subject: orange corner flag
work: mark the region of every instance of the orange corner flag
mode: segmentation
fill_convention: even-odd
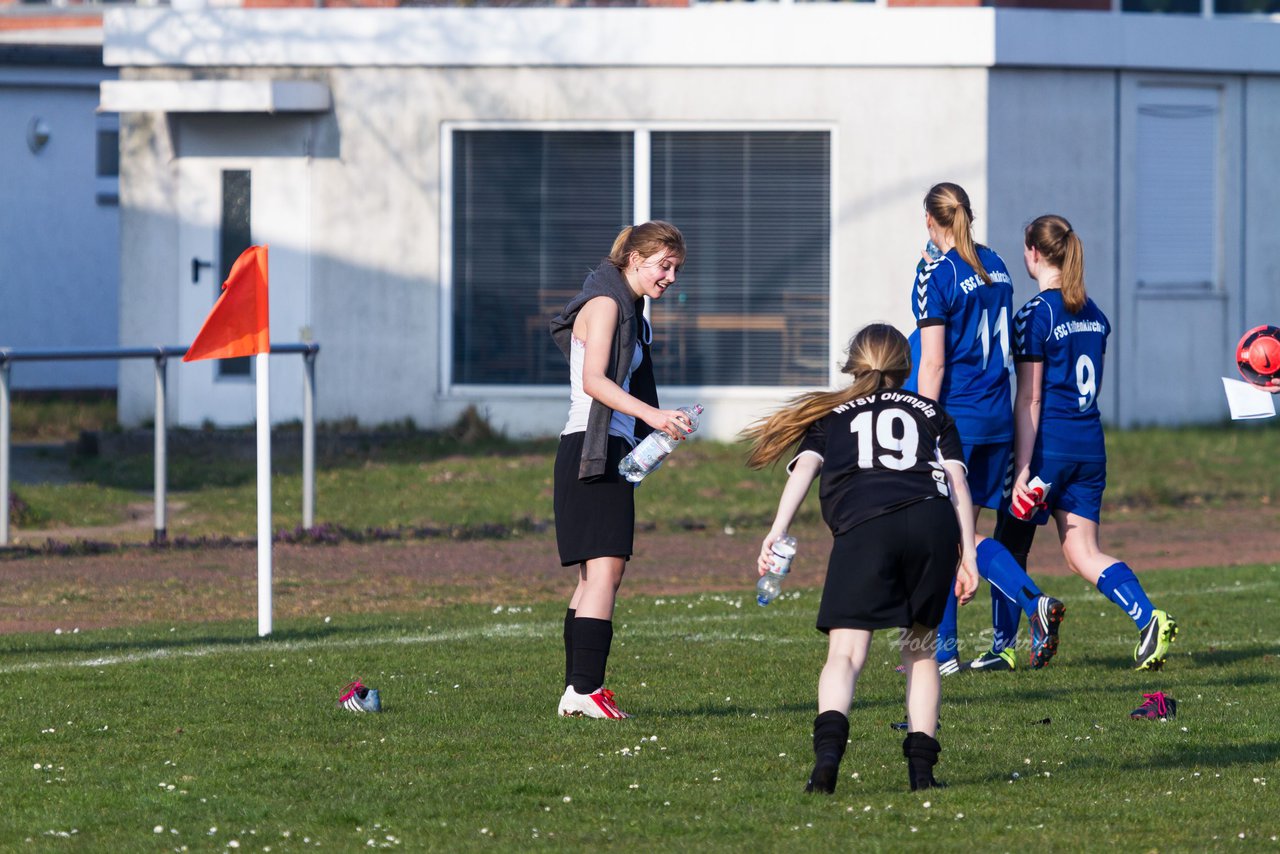
[[[222,293],[183,358],[183,362],[214,358],[230,358],[270,352],[268,290],[268,246],[250,246],[236,261],[222,287]]]

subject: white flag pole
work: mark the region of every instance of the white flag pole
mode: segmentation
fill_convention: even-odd
[[[256,358],[257,377],[256,383],[257,495],[258,613],[258,633],[261,638],[272,633],[272,524],[270,414],[269,410],[270,388],[268,363],[269,353],[257,353]]]

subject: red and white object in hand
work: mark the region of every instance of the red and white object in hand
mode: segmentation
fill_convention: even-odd
[[[1028,484],[1029,494],[1020,496],[1015,494],[1012,500],[1009,512],[1016,518],[1026,521],[1031,519],[1037,511],[1047,506],[1046,500],[1051,484],[1045,482],[1037,476],[1031,479]]]

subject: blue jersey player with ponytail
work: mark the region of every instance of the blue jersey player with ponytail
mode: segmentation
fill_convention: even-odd
[[[915,381],[920,395],[938,401],[955,421],[961,438],[975,514],[983,507],[995,509],[1001,506],[1014,436],[1010,384],[1011,327],[1013,291],[1011,278],[1000,255],[974,241],[972,233],[973,214],[966,191],[954,183],[940,183],[931,188],[924,200],[926,229],[942,255],[918,268],[913,293],[913,308],[919,333],[920,359]],[[1065,612],[1061,602],[1043,595],[1024,570],[1032,527],[1020,524],[1005,512],[997,524],[997,539],[977,537],[978,572],[991,583],[994,632],[992,649],[968,664],[971,669],[1012,670],[1019,612],[1027,612],[1031,625],[1030,667],[1043,667],[1056,651],[1059,625]],[[960,671],[955,601],[953,597],[938,629],[937,657],[941,674]],[[1020,535],[1016,558],[1004,545],[1006,529]]]
[[[1028,274],[1038,282],[1040,293],[1027,302],[1015,317],[1015,358],[1017,373],[1014,503],[1028,501],[1033,476],[1049,484],[1046,505],[1031,520],[1042,525],[1052,516],[1057,525],[1064,555],[1071,570],[1092,584],[1133,619],[1140,633],[1134,653],[1135,670],[1161,669],[1179,627],[1171,615],[1154,607],[1128,564],[1101,551],[1098,540],[1101,502],[1106,476],[1106,453],[1097,399],[1102,380],[1106,341],[1111,329],[1108,319],[1088,296],[1084,285],[1082,243],[1068,221],[1061,216],[1047,215],[1035,219],[1025,230],[1024,260]]]

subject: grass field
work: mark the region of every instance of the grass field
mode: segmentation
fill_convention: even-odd
[[[1047,578],[1045,589],[1068,603],[1061,654],[1044,671],[949,676],[944,686],[939,774],[950,788],[911,794],[892,722],[901,718],[902,684],[888,636],[878,636],[851,714],[852,740],[835,797],[805,796],[816,680],[826,645],[812,627],[818,592],[795,589],[766,611],[741,594],[621,601],[609,680],[634,719],[620,722],[561,719],[554,714],[561,678],[560,604],[508,601],[495,591],[492,604],[356,619],[337,615],[281,624],[270,641],[251,639],[246,625],[197,624],[0,638],[0,665],[11,694],[0,710],[1,850],[159,851],[552,850],[703,851],[862,850],[1280,850],[1280,726],[1275,624],[1280,568],[1256,567],[1157,572],[1143,577],[1152,598],[1177,615],[1183,630],[1164,673],[1139,675],[1127,669],[1136,631],[1117,609],[1077,579]],[[384,714],[359,716],[333,707],[342,685],[356,676],[383,692]],[[1159,689],[1179,700],[1177,719],[1164,723],[1127,719],[1145,693]],[[962,615],[963,639],[976,648],[987,608],[977,604]]]
[[[1280,641],[1275,630],[1280,568],[1271,564],[1143,573],[1152,600],[1177,615],[1183,631],[1163,673],[1139,675],[1127,669],[1137,630],[1092,588],[1075,578],[1044,577],[1042,586],[1069,606],[1060,655],[1044,671],[950,676],[944,684],[941,778],[951,787],[912,795],[892,723],[902,717],[902,683],[889,637],[878,637],[851,714],[852,742],[834,798],[802,793],[812,756],[808,742],[825,642],[813,628],[818,591],[797,586],[767,610],[756,607],[746,591],[657,598],[622,591],[609,681],[634,719],[620,722],[557,719],[554,712],[562,681],[561,601],[508,599],[496,584],[488,604],[427,607],[408,601],[384,614],[319,613],[277,622],[271,639],[258,640],[249,623],[189,622],[0,636],[0,669],[11,688],[0,712],[0,851],[597,850],[789,851],[810,848],[862,850],[1280,850]],[[421,435],[381,443],[321,463],[317,520],[355,530],[437,526],[496,536],[549,522],[552,443]],[[1108,511],[1191,520],[1198,507],[1258,509],[1280,491],[1274,425],[1246,428],[1112,432]],[[683,448],[639,494],[640,519],[658,530],[765,524],[777,500],[781,472],[746,472],[739,446],[696,441]],[[19,487],[28,528],[116,524],[149,498],[150,459],[78,460],[79,483]],[[171,536],[253,536],[253,463],[178,457],[171,473]],[[296,461],[277,459],[276,527],[296,526],[299,486]],[[333,707],[342,686],[354,677],[382,690],[385,714],[356,715]],[[984,594],[960,615],[965,654],[985,649],[989,613]],[[1127,718],[1154,689],[1178,699],[1178,716],[1165,724]],[[394,545],[364,558],[394,564]],[[814,526],[818,502],[809,500],[802,519]],[[149,537],[145,526],[112,537]]]

